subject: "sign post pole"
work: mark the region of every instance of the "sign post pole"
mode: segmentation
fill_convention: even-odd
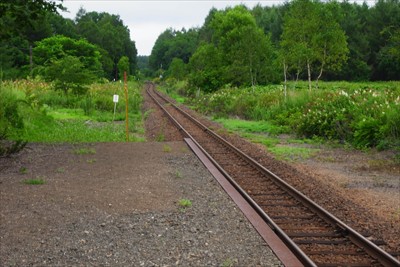
[[[113,96],[114,108],[113,119],[112,121],[114,122],[116,110],[116,106],[119,100],[119,95],[115,94]]]
[[[124,72],[124,90],[125,94],[126,112],[126,141],[129,142],[129,127],[128,105],[128,96],[127,79],[127,74],[125,70]]]

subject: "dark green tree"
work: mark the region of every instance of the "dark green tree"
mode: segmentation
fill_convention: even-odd
[[[207,92],[211,92],[216,90],[220,88],[224,83],[222,78],[224,71],[223,58],[221,52],[212,44],[208,44],[204,43],[200,45],[196,51],[190,59],[189,66],[190,73],[189,76],[189,81],[192,87]]]
[[[63,9],[60,1],[30,0],[4,0],[0,2],[0,52],[1,64],[0,68],[1,78],[10,79],[26,76],[32,68],[23,66],[29,65],[32,67],[31,63],[32,53],[32,46],[34,42],[42,39],[52,34],[50,24],[46,21],[48,14],[56,13],[58,9]]]
[[[372,73],[371,78],[374,80],[386,80],[399,79],[400,76],[398,71],[400,68],[400,62],[391,58],[387,51],[389,51],[391,46],[396,45],[393,38],[400,27],[400,0],[378,0],[374,6],[370,10],[370,15],[368,18],[368,28],[369,30],[368,37],[370,44],[371,54],[369,59],[369,63],[372,68]]]
[[[225,13],[217,13],[211,23],[212,28],[214,29],[213,42],[223,56],[224,64],[225,65],[223,79],[227,83],[231,83],[238,86],[245,85],[254,85],[259,83],[264,84],[274,80],[273,76],[272,64],[274,56],[272,44],[269,37],[265,35],[262,29],[257,26],[254,18],[248,10],[241,6],[239,6],[229,10]]]
[[[127,56],[130,63],[130,73],[134,73],[137,69],[137,52],[135,42],[130,39],[130,31],[123,23],[119,16],[106,13],[88,12],[87,14],[85,10],[81,9],[76,16],[76,23],[77,31],[81,36],[85,38],[90,42],[97,45],[103,49],[101,52],[102,56],[103,69],[109,79],[118,79],[118,62],[122,56]],[[112,62],[112,69],[110,72],[110,64]]]
[[[125,56],[124,56],[122,57],[121,57],[118,63],[119,78],[120,76],[121,80],[124,76],[124,72],[126,72],[126,76],[127,75],[131,74],[129,72],[130,66],[129,62],[129,58]]]
[[[167,73],[168,77],[172,77],[178,80],[183,80],[186,76],[186,65],[181,58],[174,58],[171,63],[168,69]]]
[[[174,58],[178,58],[182,60],[185,64],[189,62],[189,59],[196,49],[198,42],[198,29],[191,29],[187,30],[183,29],[179,31],[174,30],[170,28],[165,31],[159,35],[154,45],[150,56],[149,57],[149,65],[151,69],[155,72],[161,69],[166,70],[170,67],[169,66]]]
[[[102,67],[100,61],[100,53],[97,47],[84,39],[76,40],[65,36],[57,35],[43,40],[37,43],[34,49],[34,62],[37,67],[37,72],[45,76],[46,79],[50,81],[54,81],[56,85],[56,89],[61,89],[66,92],[71,89],[78,93],[84,92],[82,85],[92,82],[94,79],[102,76]]]
[[[87,88],[84,85],[92,83],[95,79],[93,72],[89,71],[81,61],[79,57],[74,56],[70,55],[65,55],[64,57],[51,59],[49,63],[47,63],[44,69],[44,74],[46,79],[53,82],[56,90],[62,90],[66,94],[71,91],[74,94],[84,94],[87,92]]]

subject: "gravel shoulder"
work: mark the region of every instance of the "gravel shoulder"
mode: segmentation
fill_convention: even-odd
[[[70,266],[74,265],[119,266],[280,266],[280,263],[218,184],[183,142],[164,142],[160,143],[105,143],[78,145],[53,145],[31,144],[19,155],[9,159],[0,159],[0,245],[0,266]],[[39,177],[46,182],[42,185],[24,185],[24,180]],[[192,201],[192,207],[184,208],[177,205],[180,198]],[[83,147],[96,153],[81,155],[73,152]]]

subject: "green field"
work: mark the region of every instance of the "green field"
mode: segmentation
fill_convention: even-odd
[[[71,143],[84,142],[122,142],[126,140],[125,110],[125,103],[123,86],[119,83],[92,84],[85,95],[66,94],[61,91],[54,91],[50,84],[41,81],[23,80],[2,82],[0,89],[1,133],[4,139],[15,140],[24,140],[30,142],[58,143],[67,142]],[[128,82],[129,137],[129,141],[144,141],[144,129],[140,109],[142,98],[140,91],[141,85],[134,82]],[[113,94],[119,94],[119,99],[114,116]]]

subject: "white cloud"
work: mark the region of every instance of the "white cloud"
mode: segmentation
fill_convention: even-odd
[[[132,0],[118,1],[72,0],[64,0],[63,4],[71,13],[62,12],[63,17],[74,19],[77,12],[81,6],[88,12],[92,11],[109,13],[119,15],[123,22],[130,29],[131,39],[135,41],[139,55],[149,55],[156,39],[166,28],[182,29],[183,27],[187,29],[192,27],[201,26],[212,7],[219,9],[244,3],[251,8],[256,5],[258,1],[185,1],[136,1]],[[278,4],[280,1],[261,1],[262,6],[267,5]]]

